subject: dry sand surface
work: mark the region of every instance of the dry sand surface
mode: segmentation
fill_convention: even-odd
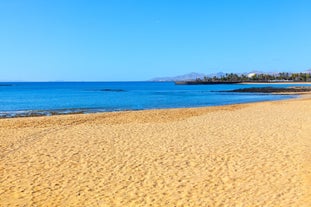
[[[74,115],[30,118],[0,119],[0,206],[165,206],[310,206],[311,162],[311,101],[310,96],[294,100],[191,109],[179,109],[108,113],[85,115]]]

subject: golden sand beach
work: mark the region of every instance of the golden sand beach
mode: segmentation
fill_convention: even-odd
[[[5,119],[0,120],[0,206],[130,206],[286,206],[293,207],[310,206],[311,162],[311,97],[305,96],[301,98],[292,100],[204,108],[157,110],[105,113],[97,114]]]

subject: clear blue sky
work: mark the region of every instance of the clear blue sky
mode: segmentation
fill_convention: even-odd
[[[128,80],[145,80],[159,76],[172,76],[192,72],[212,73],[221,71],[226,72],[242,72],[254,70],[269,71],[303,71],[311,68],[311,0],[168,0],[19,0],[0,0],[0,81],[16,80],[31,81],[47,81],[64,80],[73,81],[82,80],[99,81]]]

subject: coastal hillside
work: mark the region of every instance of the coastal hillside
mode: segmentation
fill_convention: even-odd
[[[166,81],[190,81],[200,79],[202,80],[207,79],[220,79],[231,74],[233,74],[237,76],[246,77],[260,76],[264,76],[279,77],[285,75],[290,76],[294,74],[311,74],[311,69],[308,70],[300,72],[268,72],[258,71],[256,70],[248,72],[240,73],[226,73],[222,72],[203,74],[205,73],[198,73],[194,72],[182,75],[167,77],[158,77],[150,79],[150,81],[161,81],[159,82]]]
[[[179,81],[190,80],[194,80],[199,78],[201,79],[205,77],[206,75],[207,74],[199,73],[191,72],[193,73],[190,73],[182,75],[175,76],[169,77],[157,77],[150,80],[151,81],[161,81],[159,82],[166,81]]]

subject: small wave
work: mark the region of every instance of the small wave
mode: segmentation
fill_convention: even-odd
[[[0,111],[0,119],[3,118],[9,118],[28,117],[33,117],[48,116],[61,115],[80,114],[100,113],[104,112],[121,111],[125,111],[134,110],[132,109],[112,108],[108,109],[100,108],[83,108],[81,109],[65,109],[45,110],[33,110],[13,111]]]
[[[6,111],[0,112],[0,118],[5,118],[24,117],[30,117],[47,116],[57,115],[74,114],[81,114],[86,112],[88,110],[74,109],[73,110],[67,109],[69,110],[66,109],[62,110],[38,110],[20,111]]]

